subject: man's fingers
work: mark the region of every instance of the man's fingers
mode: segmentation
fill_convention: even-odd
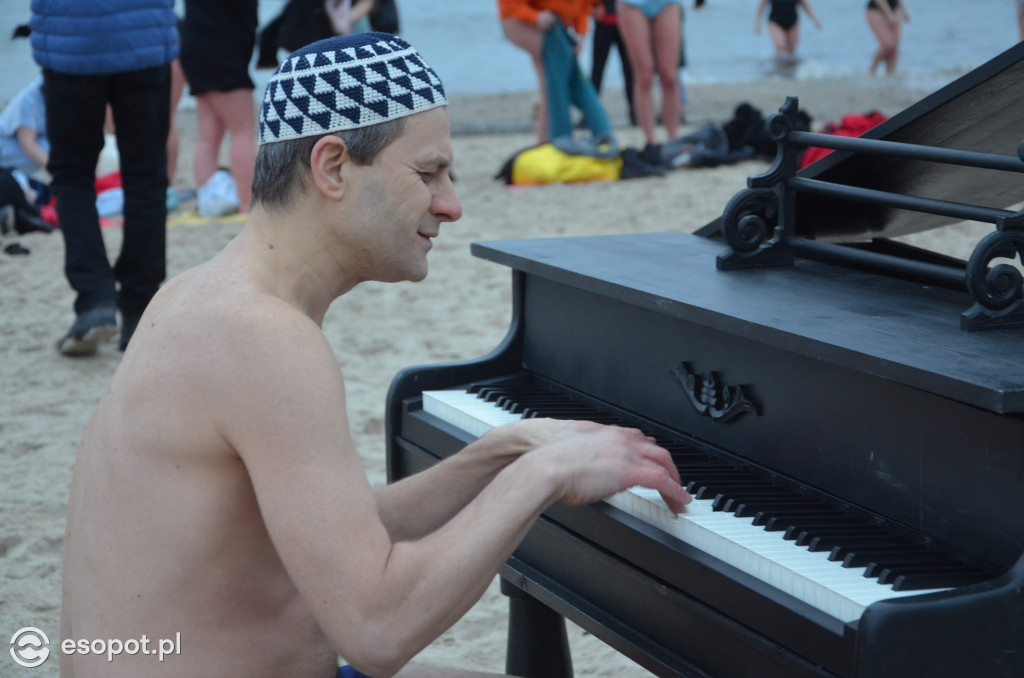
[[[677,478],[673,478],[664,467],[654,463],[644,464],[637,476],[631,484],[657,490],[670,509],[677,514],[681,512],[685,506],[691,502],[692,498],[680,484]]]
[[[645,457],[663,468],[676,483],[680,483],[680,477],[676,466],[672,459],[671,454],[665,449],[656,443],[653,438],[647,437],[649,444],[644,446],[642,451]]]

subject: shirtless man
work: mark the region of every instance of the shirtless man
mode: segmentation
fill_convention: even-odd
[[[287,59],[269,85],[263,107],[252,213],[242,233],[210,261],[169,281],[151,303],[89,425],[79,449],[69,504],[64,556],[61,638],[65,641],[149,638],[151,653],[159,640],[180,638],[180,653],[169,655],[61,653],[63,678],[136,676],[330,678],[338,674],[338,655],[364,674],[384,678],[403,670],[409,660],[473,606],[538,515],[553,502],[591,503],[637,483],[658,489],[675,511],[689,501],[667,453],[635,430],[579,422],[523,421],[494,430],[446,461],[416,476],[383,488],[370,488],[352,440],[346,414],[344,380],[320,324],[331,302],[362,281],[420,281],[427,273],[427,254],[442,222],[455,222],[462,213],[448,172],[453,159],[442,83],[406,42],[387,34],[361,34],[314,43]],[[375,91],[418,90],[410,108],[373,106],[370,86],[359,90],[368,106],[351,103],[365,80],[377,80]],[[352,96],[322,96],[329,83]],[[372,73],[393,80],[386,89]]]

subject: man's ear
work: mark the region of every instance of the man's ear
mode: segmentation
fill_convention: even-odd
[[[318,190],[325,196],[334,200],[340,200],[345,192],[347,180],[347,171],[351,163],[346,144],[342,139],[333,135],[326,135],[315,144],[311,152],[310,159],[312,181]]]

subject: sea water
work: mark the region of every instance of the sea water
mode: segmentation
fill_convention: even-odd
[[[536,88],[536,77],[528,57],[504,38],[499,25],[496,0],[398,0],[403,36],[418,48],[441,75],[449,92],[470,94],[530,91]],[[901,83],[916,89],[935,89],[1013,46],[1019,38],[1014,0],[904,0],[912,21],[904,24],[899,69]],[[702,10],[693,9],[693,0],[685,0],[685,83],[742,82],[777,76],[773,71],[773,47],[766,28],[754,35],[753,28],[757,0],[708,0]],[[877,43],[865,20],[866,0],[809,0],[824,26],[819,32],[801,11],[799,62],[791,77],[802,79],[865,74]],[[27,39],[7,40],[16,24],[28,22],[31,13],[26,0],[0,0],[0,102],[6,102],[38,73]],[[284,6],[287,0],[259,0],[260,26],[267,24]],[[606,87],[622,87],[621,68],[614,50],[605,71]],[[579,60],[585,72],[590,73],[590,40],[586,40]],[[253,71],[259,98],[270,72]],[[183,15],[183,0],[176,0],[176,11]]]
[[[497,15],[497,0],[399,0],[403,36],[416,46],[443,77],[449,91],[464,93],[493,93],[535,89],[536,79],[528,57],[503,37]],[[899,68],[903,83],[921,89],[935,89],[1013,46],[1018,40],[1015,0],[905,0],[911,21],[904,23]],[[684,0],[685,83],[741,82],[774,76],[774,49],[765,25],[757,35],[753,30],[757,0],[708,0],[703,8],[695,11],[692,0]],[[793,77],[804,79],[865,74],[878,44],[865,19],[866,0],[808,0],[824,27],[819,31],[801,10],[798,61]],[[605,76],[608,87],[622,87],[621,69],[615,55],[606,67]],[[579,57],[585,72],[590,72],[590,40]]]

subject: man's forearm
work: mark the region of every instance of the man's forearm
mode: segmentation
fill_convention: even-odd
[[[419,540],[395,544],[388,560],[384,589],[390,593],[377,610],[383,616],[367,615],[381,623],[380,629],[386,629],[391,648],[404,663],[458,619],[479,599],[499,567],[521,540],[542,510],[554,500],[557,487],[553,473],[537,473],[537,460],[530,458],[505,467],[476,497],[439,529]],[[402,600],[401,607],[394,606],[394,600]]]
[[[497,429],[469,445],[457,454],[428,469],[400,481],[374,490],[380,517],[394,542],[418,539],[432,532],[448,521],[477,496],[482,489],[504,468],[527,449],[509,430]]]

